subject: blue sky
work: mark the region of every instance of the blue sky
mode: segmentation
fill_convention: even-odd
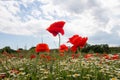
[[[24,49],[26,45],[28,50],[31,46],[36,46],[37,44],[42,42],[42,41],[48,44],[50,48],[53,48],[58,47],[58,37],[53,37],[50,33],[46,31],[46,28],[52,23],[56,21],[62,20],[66,22],[65,27],[64,25],[65,35],[61,37],[62,41],[61,44],[64,43],[67,45],[71,45],[66,43],[69,37],[73,36],[75,34],[82,35],[80,36],[86,37],[86,35],[89,39],[88,38],[88,43],[93,44],[108,44],[111,46],[120,46],[120,0],[70,0],[5,0],[7,1],[1,0],[0,3],[0,48],[2,48],[6,46],[10,46],[11,48],[16,49],[19,47]]]

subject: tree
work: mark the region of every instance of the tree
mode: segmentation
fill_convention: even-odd
[[[7,51],[5,52],[12,53],[16,51],[12,49],[8,46],[4,47],[2,50],[1,48],[1,52]]]

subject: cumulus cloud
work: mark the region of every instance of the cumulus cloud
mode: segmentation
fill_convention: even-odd
[[[109,44],[109,46],[114,46],[119,45],[120,47],[119,40],[120,42],[120,37],[119,39],[120,35],[118,33],[120,32],[118,32],[120,29],[120,27],[119,29],[117,25],[116,27],[112,28],[111,33],[109,33],[102,31],[97,32],[96,34],[91,37],[90,38],[90,42],[93,44]],[[117,29],[118,29],[119,30],[117,30]]]
[[[81,1],[75,0],[64,0],[66,1],[56,0],[58,1],[55,0],[53,1],[54,5],[59,5],[63,8],[67,10],[71,13],[71,12],[74,13],[78,13],[76,14],[82,13],[85,9],[89,9],[95,7],[93,6],[97,6],[97,2],[94,0],[88,1],[90,0],[79,0]],[[66,4],[67,4],[67,5],[66,6]]]
[[[113,43],[112,38],[115,38],[113,35],[117,35],[115,36],[118,37],[119,40],[120,34],[119,29],[120,25],[120,0],[76,0],[38,0],[40,1],[34,0],[29,1],[27,0],[22,0],[20,1],[0,1],[0,32],[5,33],[19,35],[24,35],[39,36],[41,33],[46,36],[49,34],[45,29],[52,23],[55,21],[62,20],[66,21],[65,28],[64,26],[65,32],[65,36],[63,41],[65,42],[65,39],[70,37],[74,34],[77,34],[90,37],[90,39],[94,41],[97,37],[98,35],[100,39],[103,35],[106,41],[104,42],[111,41],[108,43]],[[112,36],[112,37],[110,40],[106,38],[108,36]],[[100,41],[103,42],[105,41]],[[114,34],[113,32],[114,30]]]

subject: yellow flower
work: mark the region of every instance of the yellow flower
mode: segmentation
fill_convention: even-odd
[[[119,80],[116,78],[112,78],[109,80]]]

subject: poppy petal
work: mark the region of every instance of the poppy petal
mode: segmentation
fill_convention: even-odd
[[[65,22],[63,21],[57,21],[59,22],[55,22],[49,26],[46,30],[50,32],[53,36],[55,36],[59,33],[62,33],[60,34],[64,35],[64,30],[63,29]]]

